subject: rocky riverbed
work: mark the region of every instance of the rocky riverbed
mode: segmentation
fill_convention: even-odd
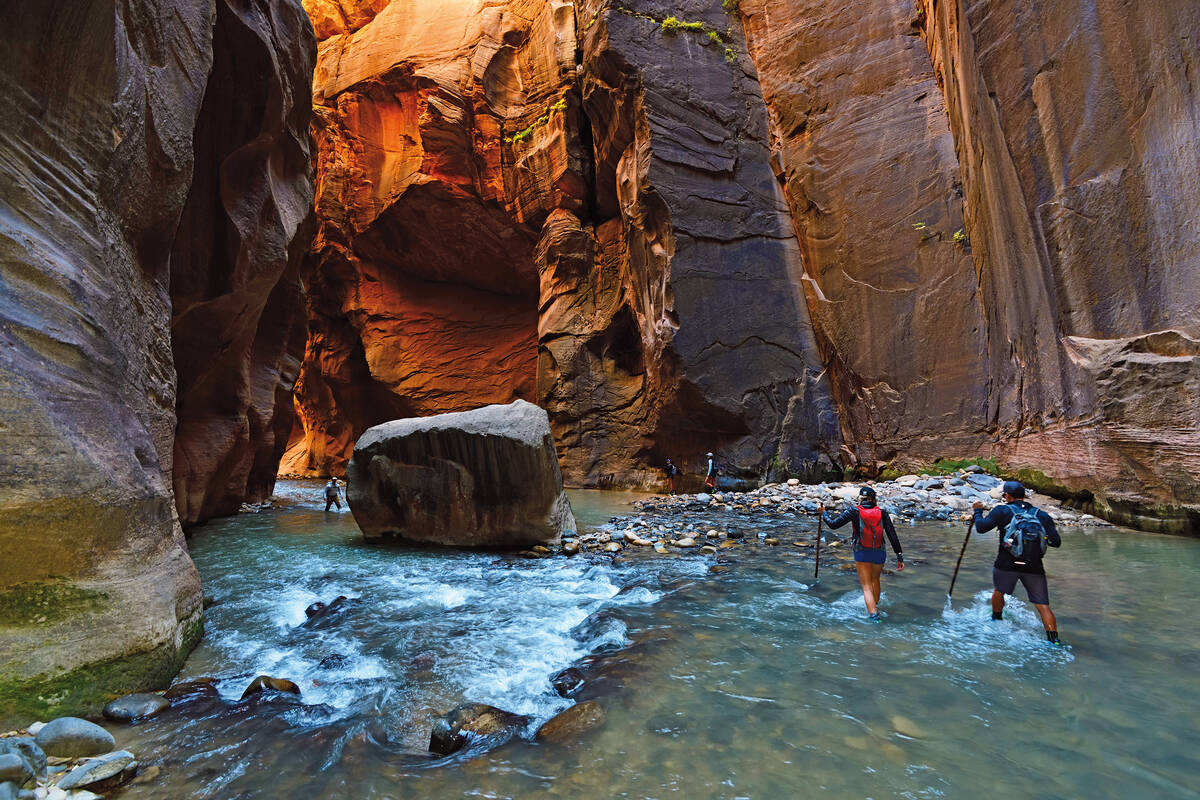
[[[747,524],[767,518],[815,517],[821,505],[834,512],[857,501],[862,482],[836,482],[808,485],[792,479],[745,492],[715,491],[708,493],[655,496],[636,502],[637,512],[627,517],[614,517],[604,529],[564,538],[560,551],[540,546],[524,553],[530,557],[546,557],[558,552],[568,556],[590,551],[619,553],[630,547],[652,548],[661,554],[700,551],[712,554],[722,548],[732,548],[743,535],[736,524],[728,524],[728,513],[745,517]],[[1001,502],[1002,479],[971,466],[953,475],[905,475],[889,481],[871,481],[881,507],[888,511],[896,523],[923,521],[969,522],[973,503],[979,501],[988,509]],[[1108,527],[1111,523],[1063,505],[1055,499],[1028,491],[1030,501],[1047,512],[1059,527]],[[721,524],[705,522],[706,513],[724,512]],[[762,536],[765,544],[779,544],[775,537]],[[828,532],[825,537],[836,539],[836,534]]]

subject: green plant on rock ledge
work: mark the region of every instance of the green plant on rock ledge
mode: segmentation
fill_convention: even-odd
[[[680,20],[673,16],[668,16],[660,22],[662,29],[665,34],[673,34],[681,30],[693,32],[702,32],[706,29],[702,22],[689,22]]]
[[[723,10],[728,14],[734,15],[738,14],[740,6],[740,0],[723,0],[722,5]]]
[[[510,144],[522,141],[529,138],[536,129],[547,124],[554,113],[560,113],[565,111],[567,104],[565,96],[564,96],[548,107],[546,111],[541,115],[528,127],[509,136],[504,137],[503,142]]]

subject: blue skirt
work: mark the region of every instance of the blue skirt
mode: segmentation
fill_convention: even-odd
[[[859,562],[881,565],[886,562],[886,551],[882,548],[878,549],[856,549],[854,552],[854,561]]]

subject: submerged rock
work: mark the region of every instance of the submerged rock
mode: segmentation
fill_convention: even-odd
[[[602,705],[594,701],[586,701],[577,704],[561,712],[542,725],[535,734],[535,738],[540,741],[561,742],[576,738],[586,731],[602,725],[607,717]]]
[[[115,739],[107,730],[89,721],[73,717],[63,717],[51,721],[40,730],[35,738],[36,745],[48,756],[65,757],[95,756],[110,752],[115,746]]]
[[[217,679],[209,677],[203,677],[194,680],[178,683],[170,687],[162,696],[170,702],[190,700],[202,697],[218,697],[219,693],[216,687]]]
[[[162,696],[151,693],[134,693],[115,699],[104,706],[102,714],[108,719],[120,722],[129,722],[154,716],[170,706],[170,702]]]
[[[278,692],[300,695],[301,691],[297,684],[290,680],[276,678],[264,675],[260,675],[251,682],[241,696],[243,700],[251,696],[268,690]]]
[[[565,492],[546,411],[520,399],[508,405],[491,405],[471,411],[392,421],[369,429],[358,441],[347,471],[349,505],[367,540],[393,535],[405,540],[469,547],[503,546],[514,547],[557,542],[563,532],[577,530]]]
[[[584,683],[584,675],[582,671],[575,667],[569,667],[554,675],[551,679],[551,684],[555,690],[560,696],[568,697],[579,691],[582,687]]]
[[[482,703],[469,703],[460,706],[435,720],[431,733],[429,748],[432,753],[445,756],[459,751],[469,744],[489,749],[503,744],[529,722],[529,717],[514,714]]]

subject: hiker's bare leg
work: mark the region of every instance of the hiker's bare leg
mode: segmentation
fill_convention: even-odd
[[[862,589],[865,603],[868,614],[872,614],[876,613],[876,608],[877,596],[874,589],[873,583],[876,579],[872,578],[872,567],[877,566],[868,563],[860,562],[856,562],[855,564]]]

